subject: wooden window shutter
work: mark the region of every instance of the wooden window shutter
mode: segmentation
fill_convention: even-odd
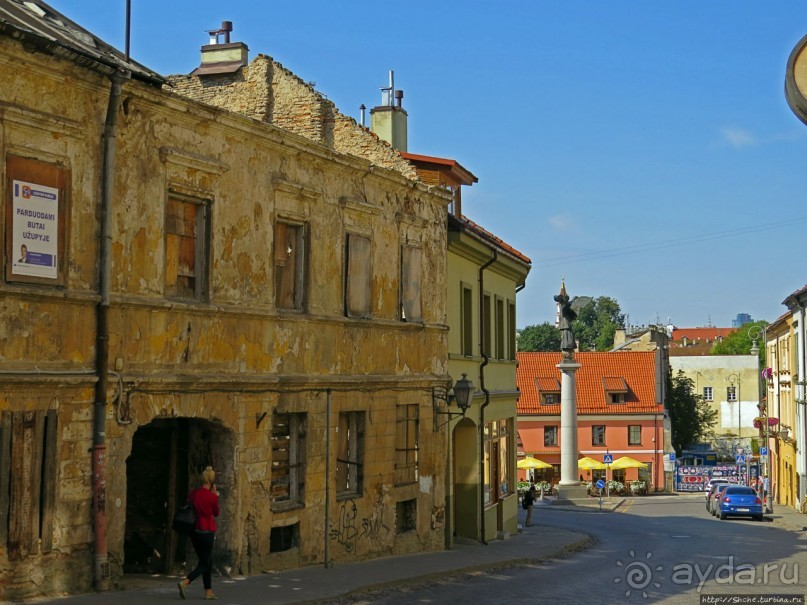
[[[417,322],[422,321],[421,290],[421,260],[422,256],[421,249],[411,246],[402,246],[401,269],[401,283],[402,299],[401,304],[402,320]]]
[[[347,245],[346,307],[346,314],[350,317],[369,318],[371,306],[371,273],[370,269],[371,253],[371,242],[368,238],[349,233]]]

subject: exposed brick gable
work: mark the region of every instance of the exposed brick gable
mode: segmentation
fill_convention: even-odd
[[[335,105],[302,79],[267,55],[260,54],[247,65],[234,73],[202,76],[190,75],[174,75],[168,77],[168,84],[174,93],[226,110],[236,112],[294,133],[321,144],[335,151],[364,158],[375,165],[395,171],[412,180],[418,179],[415,168],[385,141],[338,110]]]

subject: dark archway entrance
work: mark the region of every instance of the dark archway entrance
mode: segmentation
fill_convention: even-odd
[[[133,437],[131,453],[127,460],[127,497],[123,573],[172,573],[181,571],[189,555],[193,557],[190,541],[177,535],[170,527],[174,513],[186,500],[190,488],[195,487],[198,475],[208,464],[219,470],[232,468],[232,451],[231,434],[223,427],[205,420],[186,418],[156,419],[139,428]]]
[[[184,540],[177,540],[170,527],[173,512],[186,497],[189,483],[188,472],[188,419],[157,420],[138,429],[133,438],[131,454],[127,461],[127,490],[126,527],[124,546],[124,573],[169,572],[177,559],[184,560]]]

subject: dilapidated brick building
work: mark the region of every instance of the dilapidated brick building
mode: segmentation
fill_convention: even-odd
[[[245,47],[222,43],[245,60],[216,59],[194,76],[165,78],[133,62],[40,1],[0,0],[0,131],[2,198],[3,271],[0,280],[0,601],[110,587],[126,572],[181,570],[190,546],[170,531],[170,519],[204,465],[217,469],[223,509],[215,556],[218,569],[235,574],[444,548],[446,436],[434,421],[434,391],[447,385],[446,268],[446,210],[451,195],[419,182],[413,167],[374,135],[342,114],[317,92],[265,55],[248,62]]]

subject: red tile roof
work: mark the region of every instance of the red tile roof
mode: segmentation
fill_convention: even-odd
[[[469,185],[478,182],[478,178],[456,161],[452,159],[411,153],[399,151],[400,155],[414,164],[423,166],[431,164],[434,167],[440,167],[447,168],[462,184]]]
[[[560,392],[560,382],[558,377],[536,377],[535,381],[538,389],[542,392]]]
[[[674,345],[676,341],[680,341],[685,338],[691,342],[702,341],[713,342],[720,337],[725,338],[737,330],[736,328],[727,328],[704,327],[700,328],[679,328],[673,330],[671,338]]]
[[[602,381],[604,390],[608,392],[626,392],[629,390],[626,381],[621,377],[603,377]]]
[[[449,228],[453,224],[464,229],[478,238],[497,247],[502,251],[510,255],[525,264],[531,265],[531,259],[502,240],[473,221],[464,216],[457,216],[449,213],[448,217],[449,221]]]
[[[575,375],[578,414],[618,414],[663,413],[663,406],[656,402],[655,375],[655,351],[626,351],[622,352],[577,352],[574,359],[582,365]],[[561,360],[561,353],[519,352],[518,356],[517,384],[521,394],[518,403],[518,415],[560,415],[560,404],[541,405],[537,384],[546,384],[548,378],[560,379],[560,371],[555,367]],[[622,392],[627,388],[626,403],[612,404],[607,396],[607,390]],[[605,389],[605,384],[619,388]]]

